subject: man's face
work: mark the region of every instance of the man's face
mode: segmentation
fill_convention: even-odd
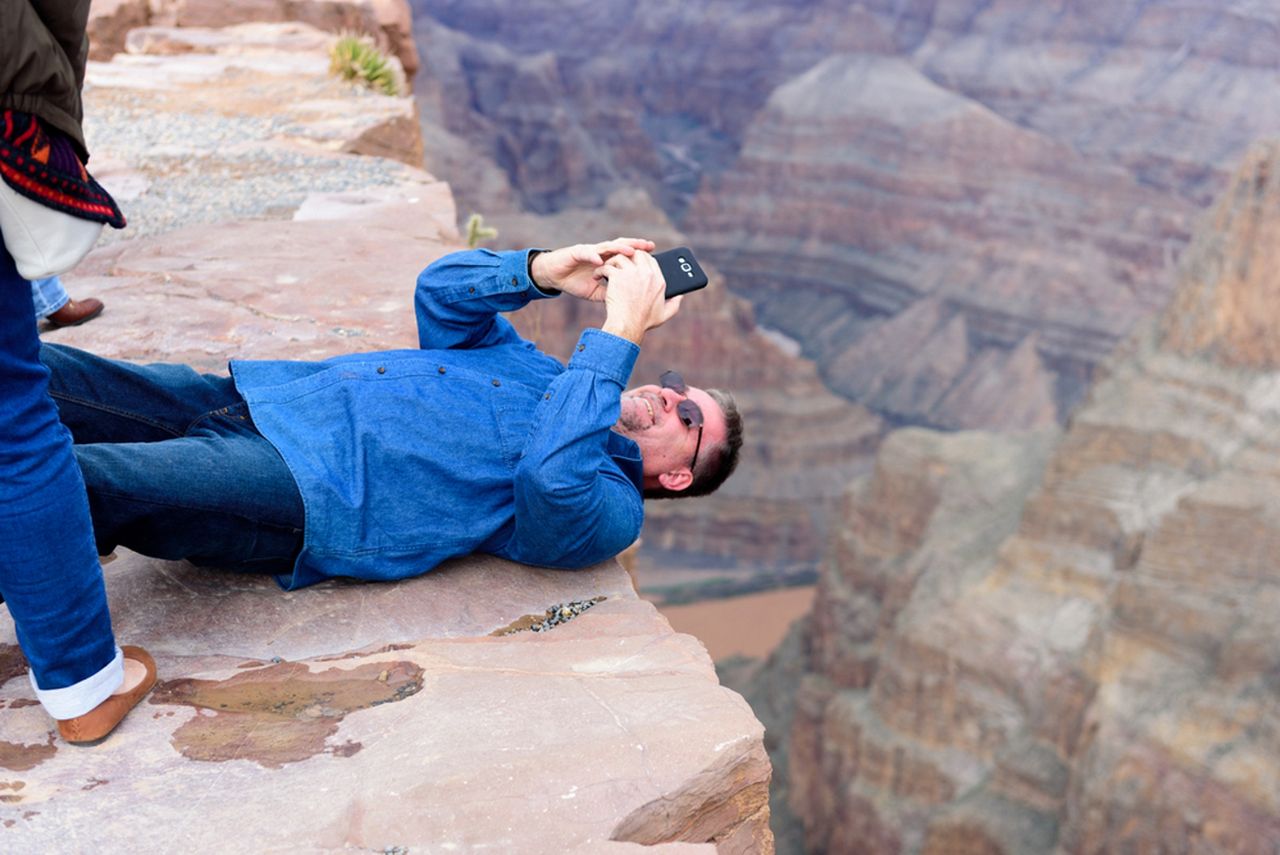
[[[684,393],[656,385],[646,385],[628,391],[621,396],[621,413],[614,430],[638,443],[641,451],[646,488],[659,486],[675,490],[685,489],[693,479],[690,465],[699,442],[699,427],[685,425],[677,413],[677,405],[686,398],[696,404],[703,414],[702,436],[698,458],[703,461],[709,449],[726,441],[727,429],[723,411],[710,395],[698,387],[687,387]]]

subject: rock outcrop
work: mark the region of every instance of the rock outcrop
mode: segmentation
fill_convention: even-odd
[[[954,428],[1022,429],[1064,420],[1088,387],[1092,369],[1134,325],[1166,302],[1175,263],[1196,217],[1223,186],[1249,141],[1280,132],[1280,96],[1272,84],[1280,59],[1273,45],[1278,12],[1265,4],[1206,0],[1124,0],[1104,7],[1014,0],[948,0],[717,4],[715,13],[677,2],[621,3],[418,0],[415,26],[426,54],[418,91],[424,112],[439,131],[428,158],[437,174],[467,176],[466,206],[489,213],[511,206],[542,213],[602,205],[617,187],[642,187],[755,307],[762,322],[800,341],[831,388],[900,422]]]
[[[1148,323],[1113,355],[1044,465],[1044,443],[994,435],[892,434],[882,449],[876,474],[851,494],[845,529],[835,540],[806,638],[808,671],[789,685],[799,685],[787,745],[790,800],[812,852],[1095,852],[1115,849],[1271,853],[1280,837],[1280,755],[1276,743],[1279,646],[1271,626],[1280,595],[1280,466],[1280,365],[1261,330],[1280,326],[1269,241],[1280,220],[1277,185],[1280,144],[1253,149],[1184,259],[1175,298],[1163,316]]]
[[[7,615],[0,624],[0,793],[0,834],[11,851],[35,851],[57,839],[59,852],[272,850],[474,851],[484,848],[549,853],[650,851],[650,845],[676,841],[717,843],[654,851],[768,852],[767,765],[759,726],[744,701],[718,685],[705,651],[693,637],[673,634],[649,604],[637,600],[625,573],[613,562],[576,574],[536,570],[493,559],[467,559],[406,583],[327,585],[286,595],[267,577],[242,576],[124,555],[106,569],[117,637],[147,646],[157,657],[161,683],[103,747],[81,750],[55,740],[48,717],[33,699]],[[544,633],[527,628],[575,601],[590,607]]]
[[[124,50],[126,36],[132,30],[146,26],[193,28],[218,28],[247,23],[302,23],[329,33],[355,33],[369,36],[400,64],[406,83],[410,83],[420,66],[419,55],[412,33],[412,12],[406,0],[252,0],[228,3],[205,0],[92,0],[88,28],[92,60],[108,61]]]
[[[157,654],[161,684],[102,747],[76,750],[60,742],[31,692],[10,621],[0,620],[0,840],[13,851],[302,850],[749,853],[772,851],[762,728],[741,698],[720,686],[702,644],[672,631],[614,561],[577,573],[538,570],[480,556],[459,560],[417,579],[393,584],[328,583],[285,594],[269,579],[146,559],[122,550],[105,571],[117,636]],[[66,280],[70,291],[105,296],[108,311],[88,326],[46,332],[47,339],[130,359],[180,361],[220,372],[231,355],[306,358],[415,344],[412,287],[421,267],[459,245],[449,186],[397,160],[352,154],[351,143],[405,104],[330,82],[311,27],[255,24],[231,29],[136,30],[126,38],[135,52],[90,67],[86,97],[92,165],[123,201],[132,229],[101,246]]]

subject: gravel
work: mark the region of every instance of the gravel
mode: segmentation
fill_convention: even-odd
[[[588,600],[579,600],[553,605],[545,610],[545,616],[543,620],[532,623],[527,629],[533,632],[545,632],[571,620],[605,599],[602,595]],[[504,635],[525,631],[525,627],[507,631]]]
[[[259,219],[289,219],[310,192],[345,192],[378,186],[393,186],[411,181],[416,173],[400,162],[381,158],[326,153],[322,150],[305,151],[282,144],[303,137],[303,129],[292,116],[227,115],[207,110],[182,111],[156,110],[145,93],[108,89],[86,91],[86,134],[94,157],[108,166],[101,176],[102,184],[115,195],[129,223],[125,230],[105,229],[102,244],[146,236],[198,224]]]

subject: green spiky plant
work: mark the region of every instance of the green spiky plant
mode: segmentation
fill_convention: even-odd
[[[467,243],[469,248],[476,249],[482,242],[494,239],[499,235],[497,229],[485,225],[483,216],[477,213],[472,213],[468,219],[466,226]]]
[[[354,33],[342,33],[330,50],[330,72],[346,80],[358,80],[370,88],[391,96],[399,96],[400,84],[394,68],[390,61],[374,44],[370,37]]]

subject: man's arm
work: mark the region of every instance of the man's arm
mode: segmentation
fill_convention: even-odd
[[[453,253],[434,262],[419,275],[415,293],[415,307],[420,347],[428,349],[472,348],[519,342],[520,338],[511,325],[498,313],[517,310],[533,300],[554,295],[539,290],[528,275],[528,258],[531,251],[501,252],[480,249]]]
[[[414,296],[420,347],[425,349],[474,348],[517,342],[521,338],[499,313],[518,310],[533,300],[555,296],[562,291],[590,300],[603,301],[605,288],[595,274],[607,260],[654,247],[650,241],[620,238],[595,244],[581,244],[547,252],[536,250],[497,252],[483,249],[453,253],[436,261],[419,275]]]
[[[680,298],[664,301],[665,283],[655,260],[643,250],[629,255],[616,255],[598,269],[600,298],[606,303],[607,315],[603,329],[585,329],[566,370],[549,385],[535,414],[535,427],[525,448],[515,477],[516,515],[510,557],[529,563],[563,567],[582,567],[615,556],[638,538],[643,518],[643,462],[638,458],[620,463],[609,454],[610,431],[620,415],[620,400],[646,332],[670,319],[679,310]]]
[[[567,367],[546,389],[534,415],[534,426],[515,473],[515,528],[507,556],[526,563],[575,569],[602,561],[622,551],[639,536],[644,511],[638,484],[641,466],[639,459],[619,465],[609,454],[610,431],[619,416],[620,397],[640,349],[635,344],[590,328],[582,334]]]

